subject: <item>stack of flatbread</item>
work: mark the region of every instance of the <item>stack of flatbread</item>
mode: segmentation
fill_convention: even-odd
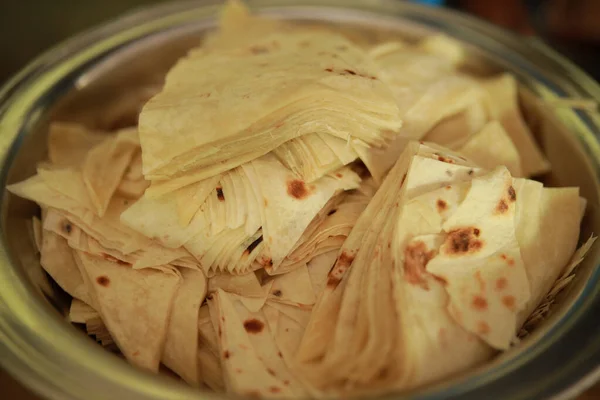
[[[559,277],[572,271],[594,239],[575,253],[585,202],[574,188],[549,189],[528,178],[547,172],[550,167],[520,114],[516,81],[508,75],[483,79],[461,73],[462,47],[446,37],[431,36],[415,44],[394,41],[368,46],[323,26],[295,25],[252,16],[243,5],[232,0],[221,15],[220,28],[172,68],[161,91],[143,106],[137,126],[114,132],[100,132],[72,123],[54,123],[48,135],[49,161],[39,164],[36,176],[8,187],[12,193],[40,204],[41,214],[33,219],[33,234],[45,270],[73,299],[69,317],[103,345],[120,351],[132,364],[158,373],[161,364],[192,385],[254,397],[323,397],[381,393],[414,388],[463,371],[510,347],[520,327],[546,297]]]

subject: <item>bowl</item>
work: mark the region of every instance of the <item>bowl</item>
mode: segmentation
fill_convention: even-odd
[[[167,70],[190,48],[199,44],[203,33],[213,28],[221,1],[199,1],[162,5],[136,12],[74,38],[43,55],[18,74],[0,92],[0,183],[2,187],[34,175],[36,163],[46,158],[46,136],[49,123],[54,120],[79,122],[94,128],[112,129],[134,124],[141,104],[159,87]],[[374,42],[398,36],[410,40],[438,30],[463,42],[468,55],[467,69],[474,74],[486,75],[504,70],[516,75],[521,84],[521,107],[539,143],[553,164],[553,172],[539,178],[549,186],[579,186],[589,203],[580,238],[600,232],[599,194],[600,152],[600,115],[571,108],[543,105],[563,97],[600,100],[600,86],[582,72],[538,40],[520,37],[472,18],[454,12],[390,0],[259,0],[247,2],[254,10],[280,18],[318,24],[333,24],[358,40]],[[223,397],[213,393],[195,390],[169,377],[141,372],[103,349],[66,321],[70,298],[43,273],[33,246],[27,220],[38,212],[36,205],[1,191],[2,225],[0,236],[0,364],[25,385],[48,399],[182,399]],[[476,399],[569,398],[589,387],[600,375],[600,273],[597,268],[600,256],[597,245],[578,269],[574,280],[558,297],[547,319],[528,337],[510,351],[474,371],[410,393],[394,394],[389,398],[433,399],[452,398]]]

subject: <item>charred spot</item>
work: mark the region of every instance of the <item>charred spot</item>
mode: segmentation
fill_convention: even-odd
[[[231,353],[227,350],[223,352],[223,356],[225,359],[229,359],[231,357]]]
[[[478,321],[477,326],[477,333],[484,335],[488,334],[489,333],[491,329],[488,323],[484,321]]]
[[[488,302],[487,301],[484,297],[477,295],[476,294],[473,298],[472,302],[472,306],[475,310],[479,311],[483,311],[487,310],[488,306]]]
[[[508,284],[508,280],[506,278],[502,277],[496,280],[495,285],[496,289],[500,291],[505,289],[506,288]]]
[[[516,301],[515,297],[511,295],[507,295],[502,297],[502,302],[505,307],[512,311],[514,310],[516,305]]]
[[[275,377],[276,375],[275,371],[270,368],[267,368],[267,372],[271,375]]]
[[[495,212],[498,214],[503,214],[507,212],[508,210],[508,205],[504,199],[502,199],[498,204],[496,207]]]
[[[225,201],[225,199],[223,191],[221,186],[217,186],[216,191],[217,197],[220,202]]]
[[[263,330],[264,326],[263,322],[257,319],[251,319],[244,321],[244,326],[245,330],[249,333],[253,333],[254,334],[259,333]]]
[[[476,227],[473,231],[474,235],[477,237],[481,236],[480,235],[480,230],[477,228]]]
[[[325,71],[328,72],[333,72],[333,69],[331,68],[326,68]]]
[[[72,226],[70,222],[67,221],[63,224],[62,229],[65,233],[70,234],[72,231]]]
[[[282,389],[276,386],[271,386],[269,389],[270,392],[273,393],[279,393],[283,390]]]
[[[222,337],[222,329],[220,325],[218,329],[218,334],[219,338]]]
[[[515,190],[513,186],[509,186],[508,191],[508,196],[510,201],[512,202],[516,201],[516,194]]]
[[[273,295],[277,297],[281,297],[282,295],[282,291],[280,290],[276,290],[272,292]]]
[[[357,75],[357,73],[355,71],[347,69],[345,69],[344,72],[346,72],[348,74],[353,75]]]
[[[248,246],[245,251],[244,254],[250,254],[263,240],[263,236],[261,235]]]
[[[468,174],[469,176],[473,175],[474,171],[475,170],[471,169],[468,171]]]
[[[447,204],[444,200],[440,199],[438,199],[436,203],[437,208],[440,213],[446,210],[447,208]]]
[[[330,210],[327,214],[327,216],[330,216],[336,213],[337,211],[337,209],[334,209]]]
[[[476,239],[477,235],[474,233],[477,228],[469,227],[461,228],[449,232],[445,245],[445,252],[448,254],[462,255],[468,253],[474,253],[480,250],[483,246],[483,241]]]
[[[96,278],[97,283],[102,286],[104,287],[108,287],[110,284],[110,279],[106,276],[100,276]]]
[[[257,54],[264,54],[269,52],[269,49],[267,48],[268,47],[255,45],[250,48],[251,53],[256,55]]]
[[[281,358],[283,358],[283,356],[281,352],[279,350],[278,352],[278,356]]]
[[[435,255],[435,251],[428,249],[423,241],[419,241],[407,246],[404,251],[405,260],[404,263],[404,275],[407,281],[412,284],[421,286],[423,289],[428,290],[428,286],[425,277],[427,273],[425,268],[427,264]]]
[[[307,197],[310,193],[310,192],[305,183],[305,182],[299,179],[295,179],[287,182],[287,192],[290,196],[299,200]]]

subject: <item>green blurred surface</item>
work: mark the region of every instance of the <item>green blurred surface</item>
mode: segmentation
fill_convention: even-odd
[[[0,83],[5,81],[39,54],[68,37],[114,18],[127,11],[147,5],[166,1],[164,0],[0,0],[0,49],[1,53],[0,62]]]

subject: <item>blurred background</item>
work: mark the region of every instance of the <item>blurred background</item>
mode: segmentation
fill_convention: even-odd
[[[535,36],[547,42],[551,46],[571,59],[591,75],[600,81],[600,0],[413,0],[434,7],[448,7],[478,16],[498,25],[527,36]],[[68,37],[111,19],[130,10],[166,0],[0,0],[0,85],[40,53]],[[0,400],[36,400],[38,399],[0,370]],[[600,385],[581,396],[578,400],[600,399]]]
[[[479,16],[492,22],[525,35],[536,35],[546,41],[553,47],[573,60],[600,81],[600,0],[419,0],[413,0],[433,6],[446,6]],[[0,63],[0,83],[5,81],[34,57],[55,44],[74,34],[111,19],[129,10],[166,0],[0,0],[0,48],[2,56]]]

